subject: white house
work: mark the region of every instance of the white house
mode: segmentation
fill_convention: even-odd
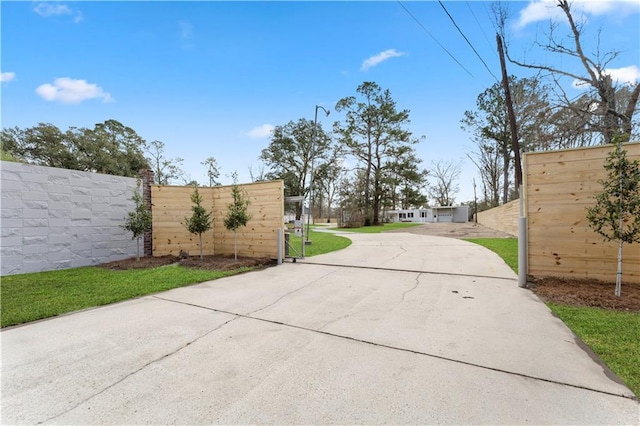
[[[450,222],[463,223],[468,222],[468,206],[441,206],[422,209],[408,209],[392,210],[387,212],[388,218],[393,222]]]

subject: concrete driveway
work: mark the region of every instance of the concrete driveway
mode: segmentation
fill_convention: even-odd
[[[639,424],[640,406],[629,390],[575,340],[574,335],[530,292],[517,287],[515,274],[494,253],[461,240],[395,233],[373,235],[349,234],[355,243],[345,250],[260,271],[201,284],[2,331],[2,424],[208,424],[212,423],[337,424]]]

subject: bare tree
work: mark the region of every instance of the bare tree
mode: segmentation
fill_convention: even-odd
[[[514,64],[549,74],[555,82],[560,107],[573,112],[576,116],[589,119],[586,125],[587,131],[601,133],[603,143],[611,143],[615,134],[620,134],[623,140],[629,140],[633,130],[633,116],[637,109],[638,100],[640,96],[640,83],[631,84],[628,88],[629,94],[623,103],[620,96],[624,86],[614,81],[606,67],[619,55],[618,50],[602,53],[599,48],[600,31],[597,35],[598,47],[592,56],[588,56],[583,49],[584,26],[575,21],[572,11],[572,3],[567,0],[558,0],[557,5],[562,11],[568,22],[570,30],[568,37],[563,37],[557,34],[558,22],[551,22],[546,44],[535,42],[537,46],[553,55],[560,55],[564,60],[573,59],[584,69],[583,74],[567,70],[572,69],[568,64],[565,70],[551,65],[530,62],[513,58],[507,48],[507,57]],[[574,103],[563,89],[562,78],[569,78],[586,89],[592,102]],[[498,8],[494,10],[500,30],[504,33],[506,14]]]
[[[150,156],[147,158],[155,174],[156,183],[163,185],[169,185],[174,180],[184,177],[184,171],[179,167],[183,164],[183,159],[178,157],[171,159],[165,158],[165,144],[161,141],[155,140],[150,142],[146,152]]]
[[[432,182],[430,188],[430,193],[438,205],[443,206],[452,206],[455,200],[455,196],[459,191],[458,181],[461,171],[461,163],[448,160],[439,160],[431,163],[431,168],[430,173],[432,178]]]
[[[221,185],[218,180],[220,176],[220,167],[217,161],[214,157],[209,157],[204,161],[200,163],[207,167],[207,175],[209,179],[209,187],[217,186]]]

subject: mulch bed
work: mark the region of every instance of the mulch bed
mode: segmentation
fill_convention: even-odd
[[[211,270],[223,271],[237,269],[243,267],[260,267],[273,265],[274,261],[268,258],[253,258],[239,257],[236,261],[233,255],[229,256],[224,255],[213,255],[209,256],[203,256],[203,260],[196,256],[191,256],[184,258],[180,258],[173,256],[147,257],[141,257],[140,262],[137,262],[135,257],[123,260],[115,261],[99,265],[99,267],[114,270],[141,269],[158,267],[177,263],[183,266]]]
[[[625,283],[623,278],[620,297],[614,296],[615,283],[606,282],[590,279],[569,279],[552,277],[536,278],[528,283],[529,288],[544,301],[567,305],[594,307],[634,312],[640,312],[640,284]]]

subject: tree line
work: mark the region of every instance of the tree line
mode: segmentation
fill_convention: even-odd
[[[111,118],[102,123],[97,123],[92,129],[72,127],[65,131],[50,123],[42,123],[24,130],[18,127],[4,128],[0,134],[2,160],[19,161],[44,166],[130,177],[136,177],[141,169],[150,169],[154,171],[155,183],[165,185],[178,182],[187,185],[196,183],[182,168],[183,158],[166,158],[164,142],[157,140],[149,142],[137,134],[135,130]],[[219,185],[220,167],[214,157],[209,157],[201,163],[206,169],[210,187]]]
[[[546,39],[533,44],[547,58],[557,58],[557,63],[564,64],[564,68],[546,63],[538,63],[518,58],[507,48],[506,54],[511,64],[537,73],[534,77],[519,78],[512,74],[508,80],[511,92],[521,152],[565,149],[612,143],[615,138],[625,143],[639,135],[638,121],[634,120],[640,94],[640,83],[614,81],[608,68],[620,52],[600,50],[599,40],[594,51],[584,49],[584,41],[588,36],[584,23],[576,22],[571,2],[560,0],[556,2],[567,24],[567,32],[554,21],[550,21]],[[469,133],[475,146],[467,155],[477,167],[481,179],[483,207],[490,208],[517,198],[517,188],[513,185],[514,158],[504,93],[501,82],[497,82],[478,95],[475,110],[465,111],[460,126]],[[504,4],[495,4],[493,9],[498,31],[506,39],[510,38],[506,30],[510,13]],[[577,96],[568,95],[567,87],[580,87],[581,93]]]
[[[316,217],[330,217],[336,204],[352,219],[367,224],[377,224],[384,220],[384,210],[427,207],[430,200],[437,205],[452,205],[459,190],[460,162],[452,159],[435,159],[426,170],[414,147],[424,138],[415,136],[409,131],[410,111],[398,107],[390,92],[374,82],[363,82],[353,95],[340,99],[332,108],[344,118],[333,123],[331,131],[324,130],[322,124],[305,118],[275,126],[268,145],[260,154],[261,165],[257,173],[250,169],[251,180],[283,179],[286,194],[309,197]],[[589,57],[582,45],[586,27],[575,23],[570,2],[559,0],[558,4],[568,22],[568,35],[557,35],[557,25],[551,23],[547,43],[536,43],[550,56],[563,56],[578,63],[584,72],[568,71],[546,64],[538,64],[516,59],[507,48],[507,56],[513,65],[540,72],[536,76],[519,78],[513,74],[508,78],[516,120],[521,152],[581,147],[610,142],[616,137],[625,142],[638,135],[638,122],[634,119],[640,94],[640,83],[628,84],[614,81],[606,69],[618,52],[602,52],[598,49]],[[184,184],[193,183],[181,169],[182,158],[166,158],[162,141],[146,142],[131,129],[114,120],[108,120],[92,129],[71,128],[65,132],[48,123],[25,129],[14,128],[2,130],[2,152],[19,160],[37,164],[135,177],[143,167],[154,169],[157,183],[166,184],[181,179]],[[461,127],[469,133],[474,145],[467,154],[479,171],[481,192],[479,205],[488,209],[518,197],[514,182],[514,155],[504,93],[499,81],[477,96],[476,109],[463,112]],[[220,167],[213,156],[200,163],[206,168],[210,186],[219,185]],[[493,10],[499,31],[506,38],[508,12],[498,4]],[[578,97],[567,96],[565,78],[579,82],[584,90]],[[302,206],[297,206],[296,217],[302,217]]]

